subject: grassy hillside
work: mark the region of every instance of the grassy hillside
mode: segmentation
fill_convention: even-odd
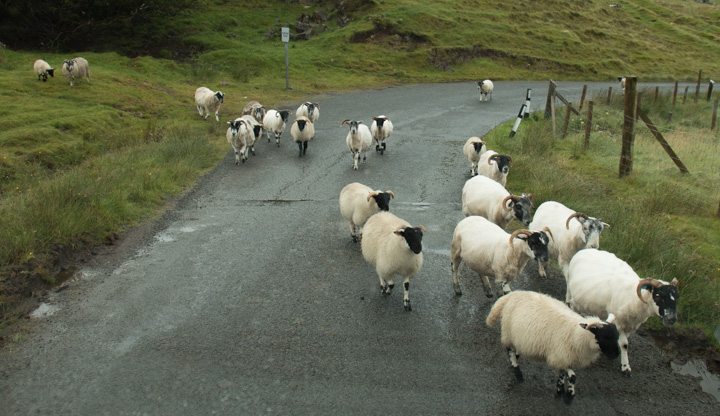
[[[498,1],[432,1],[348,0],[315,2],[257,1],[203,1],[177,18],[129,24],[88,40],[87,50],[55,52],[14,50],[0,47],[0,211],[0,317],[12,317],[15,300],[31,293],[34,284],[56,281],[60,257],[78,248],[108,241],[118,231],[157,214],[169,197],[182,192],[227,153],[223,123],[200,121],[193,104],[193,91],[201,85],[227,93],[220,121],[238,114],[246,102],[256,99],[269,107],[283,106],[318,93],[411,83],[442,82],[487,78],[498,80],[613,80],[617,75],[636,74],[642,80],[695,80],[702,69],[705,83],[720,71],[720,10],[712,5],[680,0],[622,2],[622,8],[610,8],[607,1],[564,2],[548,0],[510,4]],[[71,88],[59,72],[62,59],[83,55],[91,64],[91,86],[83,80]],[[284,50],[279,33],[282,26],[290,26],[293,37],[289,45],[291,91],[285,88]],[[32,62],[41,57],[57,68],[58,76],[43,83],[32,73]],[[310,29],[316,35],[301,41],[301,32]]]

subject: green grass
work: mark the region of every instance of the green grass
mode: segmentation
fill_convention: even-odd
[[[199,120],[192,98],[198,85],[225,92],[220,121],[236,116],[249,100],[258,100],[270,108],[301,100],[314,94],[403,84],[476,80],[614,80],[617,75],[636,74],[643,81],[695,81],[699,69],[704,72],[703,84],[720,70],[720,11],[714,6],[679,0],[638,0],[615,10],[603,1],[566,2],[547,0],[514,4],[493,0],[478,5],[477,1],[349,0],[343,2],[351,22],[340,28],[335,1],[305,5],[280,1],[209,1],[174,18],[127,25],[93,39],[91,50],[55,52],[0,50],[0,221],[0,317],[9,308],[18,286],[37,281],[53,282],[56,274],[50,267],[60,248],[101,244],[107,236],[159,214],[169,197],[181,193],[228,152],[223,123]],[[681,133],[667,137],[683,160],[696,161],[709,169],[690,166],[691,176],[679,175],[673,165],[656,155],[653,140],[638,138],[635,174],[621,182],[616,179],[619,111],[616,104],[596,116],[597,129],[589,153],[578,147],[577,132],[563,142],[548,137],[546,123],[529,123],[546,132],[536,138],[519,134],[506,150],[517,159],[512,181],[540,180],[551,185],[532,190],[538,201],[563,192],[574,197],[568,203],[591,213],[613,211],[606,218],[615,229],[626,227],[640,237],[665,238],[668,226],[683,235],[683,240],[671,239],[675,245],[695,248],[684,260],[657,262],[655,251],[646,247],[627,247],[610,232],[603,244],[607,249],[617,249],[649,273],[662,271],[664,276],[676,271],[687,292],[684,275],[708,276],[718,265],[696,266],[717,253],[717,221],[708,221],[712,209],[698,210],[717,197],[717,165],[712,165],[717,138],[707,133],[707,118],[691,105],[675,107],[672,124],[661,126]],[[280,26],[291,26],[303,14],[312,15],[317,8],[329,16],[314,38],[289,42],[291,91],[285,89],[284,48],[279,38]],[[90,61],[91,85],[82,80],[71,88],[60,72],[61,60],[81,55]],[[521,155],[551,157],[565,172],[559,177],[545,177],[552,172],[523,172]],[[627,219],[632,208],[657,210],[667,207],[667,213],[648,215],[653,232],[644,232]],[[36,58],[42,58],[57,68],[57,78],[38,82],[31,69]],[[670,189],[653,181],[656,175],[680,187],[677,192],[633,193],[632,189]],[[611,200],[596,201],[584,185],[597,183]],[[649,104],[659,120],[670,110],[663,104]],[[691,188],[694,205],[687,209],[682,186]],[[571,123],[571,132],[581,128],[579,118]],[[703,302],[699,310],[713,311],[713,305]],[[656,166],[658,170],[647,174],[641,166]],[[704,316],[686,322],[708,322]],[[684,316],[697,309],[686,306]]]

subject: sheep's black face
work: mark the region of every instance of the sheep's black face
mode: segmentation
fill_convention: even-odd
[[[410,249],[413,253],[418,254],[422,251],[422,243],[423,231],[418,227],[407,227],[402,230],[395,232],[405,238],[407,244]]]
[[[485,144],[482,142],[472,142],[473,146],[476,153],[481,153]]]
[[[514,202],[512,207],[514,212],[515,217],[520,221],[526,226],[531,222],[531,216],[530,211],[532,207],[532,203],[528,196],[523,195],[518,201]]]
[[[594,334],[597,343],[602,353],[608,358],[612,360],[617,358],[620,354],[620,348],[618,344],[619,333],[615,324],[609,324],[595,325],[585,328]]]
[[[298,124],[298,129],[301,131],[303,131],[306,125],[307,121],[308,120],[296,120],[297,126]]]
[[[545,232],[533,232],[526,240],[529,247],[532,251],[534,255],[536,260],[542,263],[547,263],[549,259],[548,246],[549,238]]]
[[[49,73],[50,77],[54,77],[54,69],[50,69],[46,71],[48,75]]]
[[[373,196],[377,204],[378,208],[382,211],[389,211],[389,205],[391,197],[392,196],[388,193],[384,192]]]
[[[675,324],[677,317],[676,311],[677,305],[677,301],[679,297],[679,292],[676,286],[672,284],[664,285],[658,288],[652,288],[652,294],[653,300],[658,308],[658,313],[662,319],[663,324],[667,327],[673,326]]]
[[[231,121],[227,123],[230,125],[231,136],[233,137],[237,136],[239,130],[240,124],[240,122],[236,121]]]
[[[285,124],[288,120],[290,113],[289,111],[285,110],[281,111],[278,113]]]
[[[384,124],[385,120],[384,118],[376,118],[375,121],[377,125],[378,128],[382,128]]]
[[[224,93],[223,93],[219,91],[215,93],[215,95],[221,104],[222,102],[223,104],[224,97]]]
[[[500,155],[496,157],[495,158],[496,165],[499,171],[503,174],[508,174],[509,170],[511,159],[509,156],[505,155]]]

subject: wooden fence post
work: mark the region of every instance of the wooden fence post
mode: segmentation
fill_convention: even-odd
[[[569,124],[569,121],[572,107],[572,103],[568,102],[566,106],[566,112],[564,121],[563,130],[561,138],[563,139],[566,137]]]
[[[551,112],[551,116],[553,133],[553,137],[557,137],[556,125],[555,106],[555,99],[553,98],[550,103]]]
[[[654,96],[653,102],[657,101],[659,94],[659,86],[656,86]]]
[[[585,137],[584,150],[588,150],[590,142],[590,135],[592,128],[593,105],[593,101],[592,100],[588,102],[588,111],[586,129],[585,133]]]
[[[668,113],[667,124],[670,124],[672,121],[672,115],[673,115],[672,111],[669,111]]]
[[[711,80],[709,82],[707,94],[707,102],[710,102],[712,95],[712,93],[714,82],[715,81]]]
[[[582,110],[584,102],[586,96],[587,84],[584,84],[581,95],[580,102],[578,110]]]
[[[700,86],[702,74],[702,70],[699,70],[698,78],[696,88],[695,94],[694,103],[698,103],[698,101],[700,90]]]
[[[552,112],[551,106],[552,106],[551,102],[554,102],[555,95],[556,83],[550,79],[545,109],[545,113],[544,118],[547,119],[551,117],[551,110]]]
[[[714,104],[713,113],[711,123],[711,127],[710,129],[711,131],[715,129],[716,125],[717,113],[718,109],[718,105],[719,99],[715,99]]]
[[[612,89],[612,87],[609,87],[608,90],[607,101],[607,105],[609,105],[611,101]]]
[[[686,86],[684,92],[682,104],[683,102],[683,106],[686,102],[687,97],[688,93],[689,86]]]
[[[628,175],[632,172],[633,156],[634,134],[635,122],[637,105],[636,104],[637,93],[636,89],[637,83],[637,77],[633,76],[628,76],[626,80],[624,102],[624,118],[622,138],[622,145],[619,170],[619,177],[622,178]]]
[[[678,87],[678,81],[675,81],[673,95],[672,103],[673,107],[675,106],[676,102]]]

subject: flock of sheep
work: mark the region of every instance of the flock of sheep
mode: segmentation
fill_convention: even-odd
[[[462,295],[458,273],[460,264],[464,261],[469,268],[480,275],[487,297],[499,296],[485,322],[490,326],[501,323],[501,343],[507,350],[515,376],[522,381],[518,360],[519,356],[542,361],[558,372],[557,392],[570,399],[574,396],[576,376],[572,369],[587,367],[602,354],[612,359],[620,356],[622,373],[629,376],[631,370],[628,359],[628,336],[651,316],[661,316],[663,324],[670,326],[675,323],[678,296],[677,278],[670,283],[654,279],[641,279],[628,264],[611,253],[599,250],[599,235],[610,226],[601,220],[576,211],[558,202],[546,201],[533,212],[532,194],[514,195],[505,188],[512,158],[489,149],[480,137],[470,137],[461,150],[470,164],[470,177],[462,189],[462,212],[465,217],[455,227],[450,250],[453,285],[456,295]],[[360,242],[363,258],[375,267],[383,295],[392,294],[395,274],[402,277],[404,293],[403,302],[406,312],[412,310],[409,294],[410,281],[423,265],[422,240],[425,226],[414,226],[389,212],[390,200],[396,196],[392,191],[375,190],[355,181],[344,187],[339,194],[340,214],[349,222],[350,234],[354,242]],[[244,163],[265,129],[269,143],[271,132],[275,135],[277,145],[291,113],[287,110],[266,110],[258,101],[250,101],[243,110],[243,115],[230,122],[226,135],[236,155],[236,164]],[[370,128],[358,120],[343,120],[340,126],[349,125],[346,143],[353,157],[352,169],[357,170],[360,159],[365,163],[367,151],[374,141],[376,151],[382,153],[394,128],[390,119],[383,115],[374,117]],[[510,284],[522,271],[532,258],[538,264],[540,277],[546,277],[545,266],[551,258],[558,262],[567,283],[565,303],[546,295],[529,291],[511,291]],[[308,142],[314,138],[314,125],[320,116],[318,103],[306,102],[298,107],[290,131],[301,156],[305,154]],[[213,111],[218,122],[218,110],[225,94],[202,87],[196,90],[195,101],[199,114],[206,119]],[[490,80],[478,81],[481,101],[491,100],[494,87]],[[515,218],[526,227],[508,233],[505,229]]]
[[[72,59],[64,60],[61,69],[64,76],[70,80],[70,86],[73,86],[76,78],[80,80],[84,77],[86,78],[88,83],[90,83],[89,66],[88,61],[80,56]],[[48,75],[53,78],[55,69],[45,61],[41,59],[39,59],[34,62],[33,67],[34,71],[38,77],[38,80],[47,81]]]

